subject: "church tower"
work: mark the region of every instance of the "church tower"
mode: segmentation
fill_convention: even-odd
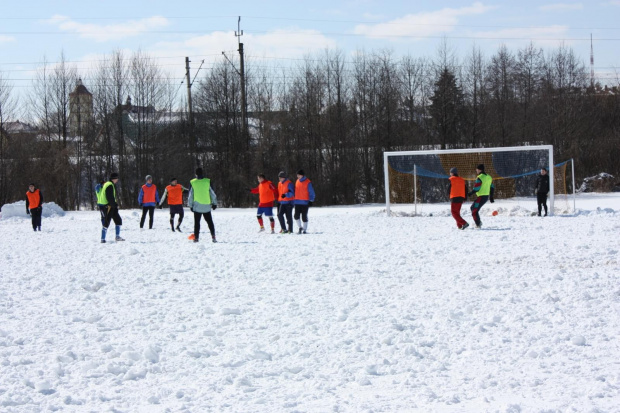
[[[82,83],[82,79],[78,79],[76,87],[69,95],[69,132],[71,136],[83,136],[86,132],[93,115],[93,99],[92,95]]]

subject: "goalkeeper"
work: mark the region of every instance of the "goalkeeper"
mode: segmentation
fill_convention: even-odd
[[[492,203],[494,202],[494,191],[495,189],[491,175],[486,174],[484,164],[479,164],[476,168],[477,178],[475,182],[473,190],[468,193],[469,196],[476,194],[477,196],[470,208],[474,219],[476,228],[481,228],[482,224],[480,219],[479,212],[481,208],[488,200]]]

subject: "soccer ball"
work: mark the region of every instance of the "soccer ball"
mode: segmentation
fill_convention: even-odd
[[[493,216],[497,216],[498,215],[498,211],[496,210],[492,212],[492,214]]]

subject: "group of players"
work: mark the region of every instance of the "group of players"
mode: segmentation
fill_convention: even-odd
[[[217,197],[211,185],[210,179],[205,177],[201,167],[195,170],[196,177],[190,181],[189,189],[179,184],[177,178],[172,178],[161,199],[151,175],[147,175],[138,197],[138,202],[142,210],[140,228],[144,228],[147,212],[149,216],[149,229],[153,229],[154,211],[156,207],[162,208],[166,199],[170,208],[170,222],[171,230],[181,232],[180,227],[184,217],[183,200],[183,192],[189,192],[188,205],[194,216],[194,232],[190,237],[195,243],[200,241],[200,224],[203,217],[207,223],[213,242],[217,242],[214,225],[211,212],[217,208]],[[293,233],[293,211],[299,234],[305,234],[308,226],[308,211],[315,198],[315,193],[311,182],[305,175],[304,170],[298,170],[295,185],[290,181],[285,172],[280,172],[278,176],[279,182],[277,188],[261,174],[257,175],[258,185],[254,188],[247,188],[251,193],[259,195],[257,218],[261,232],[265,230],[263,219],[263,214],[270,219],[271,233],[275,233],[275,222],[273,212],[274,203],[278,202],[278,217],[281,229],[280,234]],[[106,243],[106,236],[109,225],[114,221],[116,232],[115,241],[125,241],[120,235],[122,220],[119,214],[116,193],[116,187],[119,177],[117,173],[111,173],[109,181],[100,183],[96,188],[97,201],[101,216],[102,229],[101,236],[101,243]],[[179,217],[175,227],[174,220],[178,213]]]
[[[488,201],[494,204],[494,194],[495,188],[492,177],[485,173],[485,168],[484,164],[479,164],[476,168],[477,177],[472,190],[468,194],[467,190],[465,180],[459,176],[456,166],[450,169],[450,175],[449,194],[451,202],[451,213],[456,222],[457,228],[463,230],[470,226],[461,216],[460,211],[463,203],[468,196],[476,195],[476,198],[470,207],[476,228],[482,228],[482,223],[480,217],[479,212],[483,205]],[[538,216],[541,216],[542,209],[544,206],[544,216],[547,216],[548,209],[546,201],[550,188],[549,178],[547,169],[543,167],[540,172],[537,178],[535,192],[537,196],[538,212]]]
[[[155,207],[162,208],[166,199],[170,209],[170,224],[172,231],[182,232],[180,227],[184,217],[183,200],[183,193],[188,192],[188,205],[194,216],[194,231],[190,238],[195,242],[199,242],[200,234],[200,221],[204,218],[208,225],[213,242],[217,242],[211,211],[217,209],[217,197],[211,186],[210,179],[205,177],[202,168],[196,168],[196,178],[191,180],[189,189],[179,184],[177,178],[172,178],[161,199],[151,175],[147,175],[138,197],[138,203],[143,208],[139,227],[143,229],[147,213],[149,217],[149,229],[153,228],[154,212]],[[299,234],[305,234],[308,226],[308,211],[315,199],[314,188],[303,170],[298,170],[295,185],[291,182],[283,171],[278,174],[279,183],[277,187],[262,174],[257,175],[258,185],[253,188],[246,188],[249,192],[259,195],[257,218],[261,232],[265,231],[263,214],[269,219],[271,233],[275,233],[275,222],[273,212],[274,203],[278,203],[278,218],[282,234],[293,233],[293,211]],[[469,225],[460,215],[462,204],[469,196],[477,195],[470,208],[476,228],[481,228],[482,224],[479,213],[480,209],[489,201],[493,204],[495,187],[491,176],[485,173],[485,164],[479,164],[476,168],[477,177],[472,190],[468,193],[465,180],[459,176],[456,166],[450,169],[449,193],[451,204],[451,212],[458,229],[465,230]],[[120,234],[123,219],[119,216],[116,188],[119,177],[118,173],[111,173],[109,181],[100,183],[96,188],[97,202],[101,215],[101,243],[106,243],[106,235],[111,221],[115,223],[115,241],[124,241]],[[43,198],[40,190],[32,182],[26,194],[26,211],[32,218],[33,231],[41,231],[41,221]],[[550,187],[547,168],[542,168],[537,178],[535,192],[537,196],[538,216],[541,216],[543,207],[545,217],[548,211],[546,200]],[[177,213],[179,217],[175,227],[174,220]]]

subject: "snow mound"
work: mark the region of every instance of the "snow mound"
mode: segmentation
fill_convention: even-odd
[[[4,204],[1,209],[0,215],[0,219],[19,218],[30,218],[26,212],[25,201],[18,201],[11,204]],[[65,216],[65,211],[59,206],[53,202],[43,203],[42,213],[42,217],[47,218],[57,216]]]
[[[618,185],[613,175],[603,172],[595,176],[590,177],[586,177],[580,187],[577,191],[578,193],[591,192],[613,192]]]

